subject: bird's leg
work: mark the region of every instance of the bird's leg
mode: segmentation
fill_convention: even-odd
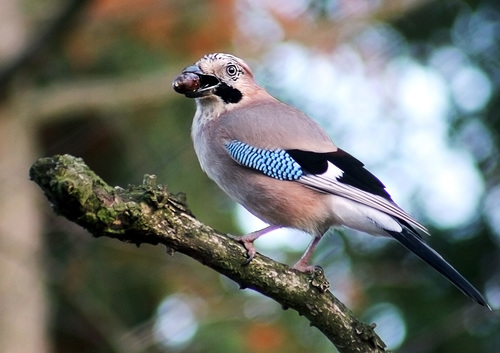
[[[256,252],[253,242],[263,235],[271,231],[281,228],[281,226],[275,225],[271,225],[258,231],[253,232],[239,237],[231,236],[230,237],[236,240],[242,244],[245,248],[247,250],[247,254],[248,258],[244,261],[243,266],[248,265],[252,261],[255,256]]]
[[[310,273],[315,271],[315,266],[309,265],[309,262],[313,254],[315,249],[320,241],[321,237],[315,236],[314,235],[313,239],[304,253],[297,263],[293,266],[293,268],[302,272],[306,272]]]

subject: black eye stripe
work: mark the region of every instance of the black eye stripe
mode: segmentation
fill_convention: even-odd
[[[215,91],[215,94],[219,96],[226,104],[233,103],[233,104],[237,103],[241,100],[243,96],[241,92],[241,91],[230,86],[225,83],[221,82],[217,87]]]

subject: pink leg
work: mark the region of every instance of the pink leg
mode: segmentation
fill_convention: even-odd
[[[309,265],[308,265],[311,258],[313,254],[315,249],[320,241],[321,237],[317,237],[315,236],[302,256],[299,260],[293,267],[293,268],[302,272],[312,272],[315,270],[315,266]]]
[[[253,242],[263,235],[271,231],[281,228],[281,226],[271,225],[263,229],[244,235],[240,237],[232,237],[236,240],[243,244],[243,245],[247,251],[247,255],[248,257],[242,265],[248,265],[252,260],[255,256],[256,252]]]

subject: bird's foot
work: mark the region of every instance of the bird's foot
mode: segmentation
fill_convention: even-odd
[[[279,229],[281,227],[276,225],[271,225],[267,227],[258,231],[253,232],[242,236],[235,236],[228,234],[229,237],[239,242],[244,246],[247,251],[247,258],[242,264],[242,266],[246,266],[252,261],[255,256],[257,252],[253,244],[255,240],[256,240],[261,236],[273,230]]]
[[[244,262],[243,260],[242,266],[247,266],[254,258],[256,254],[256,250],[254,244],[253,246],[253,242],[242,242],[243,245],[247,251],[247,258]]]
[[[308,256],[301,258],[293,267],[295,270],[306,273],[310,283],[312,287],[316,288],[318,290],[322,293],[326,292],[330,288],[330,284],[325,276],[325,272],[321,266],[308,265],[309,260]]]
[[[306,250],[300,259],[293,267],[295,269],[301,272],[309,273],[313,273],[319,268],[317,267],[322,268],[318,266],[309,265],[312,255],[316,247],[320,240],[320,237],[314,237]]]
[[[326,279],[324,271],[322,267],[318,266],[306,265],[300,264],[300,261],[292,267],[295,269],[307,273],[309,281],[312,287],[316,288],[318,290],[322,293],[326,292],[329,289],[330,285],[327,279]]]
[[[255,241],[255,237],[253,237],[253,233],[252,233],[242,236],[236,236],[229,234],[227,235],[231,238],[237,241],[243,245],[247,252],[247,257],[243,263],[242,261],[242,266],[247,266],[254,258],[257,252],[255,247],[253,243]]]

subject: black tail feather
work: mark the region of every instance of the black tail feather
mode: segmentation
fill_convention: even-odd
[[[454,284],[458,288],[465,294],[481,305],[491,309],[482,294],[456,270],[440,255],[410,230],[403,228],[403,232],[387,231],[387,232],[398,241],[424,261],[435,269]]]

